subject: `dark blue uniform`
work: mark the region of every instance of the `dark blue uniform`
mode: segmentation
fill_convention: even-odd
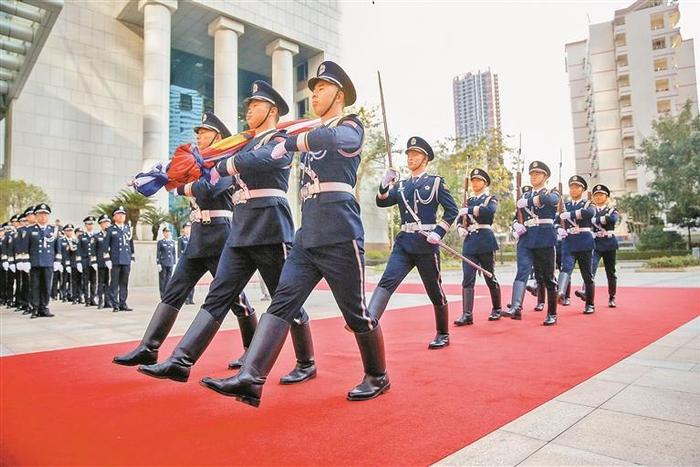
[[[27,229],[28,244],[28,251],[31,269],[30,269],[32,289],[32,297],[33,317],[48,317],[52,316],[48,309],[54,263],[60,262],[61,258],[58,242],[58,227],[49,225],[42,227],[37,224]]]
[[[508,314],[515,319],[520,319],[526,286],[526,282],[533,267],[535,272],[535,277],[538,283],[544,284],[548,297],[548,312],[544,325],[550,325],[556,323],[556,308],[557,304],[556,283],[554,279],[556,234],[554,223],[557,207],[560,199],[560,195],[557,190],[544,188],[523,193],[521,200],[526,203],[525,207],[519,209],[522,214],[523,225],[526,230],[519,236],[516,249],[517,261],[517,268],[510,308]],[[534,161],[530,166],[530,171],[541,171],[549,175],[549,170],[546,165],[538,161]],[[516,215],[514,222],[514,229],[519,226]]]
[[[78,247],[79,259],[82,271],[81,276],[82,282],[81,287],[86,306],[97,306],[96,300],[97,272],[92,266],[96,258],[96,248],[95,233],[85,231],[78,236],[79,247]]]
[[[590,201],[581,199],[577,201],[570,200],[565,203],[565,212],[569,212],[570,218],[564,221],[559,220],[560,225],[566,232],[566,236],[563,240],[561,253],[562,257],[562,263],[558,282],[560,301],[564,300],[566,290],[576,262],[577,262],[584,282],[587,307],[592,307],[594,303],[594,285],[591,272],[592,254],[594,243],[591,220],[595,211]]]
[[[501,297],[500,286],[495,276],[495,253],[499,248],[492,226],[498,205],[498,201],[496,197],[485,192],[467,199],[467,214],[459,218],[457,224],[467,231],[464,240],[462,250],[463,255],[493,274],[491,278],[483,276],[489,289],[492,303],[492,314],[501,312]],[[477,269],[468,264],[463,262],[463,312],[471,317],[473,308],[474,289]]]
[[[105,231],[105,238],[107,250],[112,265],[111,274],[111,289],[110,294],[112,302],[113,311],[126,311],[128,308],[126,301],[128,296],[128,284],[131,267],[131,263],[134,259],[134,249],[131,229],[129,225],[123,224],[121,225],[113,224]]]
[[[178,257],[182,257],[184,255],[190,240],[190,236],[181,235],[178,239],[177,245],[178,245],[177,253]],[[193,298],[194,298],[195,287],[192,287],[190,292],[186,299],[185,304],[194,304]]]
[[[73,304],[81,302],[80,290],[81,286],[81,273],[77,270],[78,258],[78,252],[79,242],[76,236],[69,237],[71,238],[66,237],[65,249],[62,253],[63,257],[63,266],[66,273],[66,279],[67,287],[70,292],[70,296]]]
[[[615,306],[614,300],[616,295],[617,278],[616,273],[616,252],[619,247],[617,238],[614,233],[615,226],[619,220],[619,212],[614,208],[606,205],[602,207],[595,207],[595,211],[592,220],[593,231],[595,238],[595,245],[592,262],[592,274],[594,279],[601,258],[603,259],[608,285],[609,302],[610,306]]]
[[[176,262],[176,245],[174,240],[170,239],[162,239],[157,242],[156,263],[160,266],[159,277],[159,288],[161,300],[162,300],[166,287],[172,275],[173,268]]]
[[[90,265],[97,268],[97,294],[98,308],[108,308],[112,307],[110,280],[110,271],[112,267],[109,252],[109,243],[107,240],[107,235],[106,230],[102,230],[94,235],[95,245],[95,258],[94,263]]]

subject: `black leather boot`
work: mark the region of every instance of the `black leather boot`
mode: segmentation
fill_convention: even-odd
[[[616,308],[615,297],[616,296],[617,280],[616,278],[611,278],[613,279],[608,279],[608,289],[609,299],[608,306],[611,308]]]
[[[360,352],[363,364],[365,374],[361,383],[347,393],[347,399],[351,401],[361,401],[373,399],[390,389],[390,380],[386,368],[383,335],[381,328],[378,324],[373,330],[362,333],[356,333],[355,336]]]
[[[208,346],[220,327],[221,323],[215,320],[207,310],[201,309],[169,358],[162,363],[151,365],[139,365],[138,371],[149,376],[161,379],[169,379],[179,382],[186,382],[189,377],[190,369],[196,362]]]
[[[473,325],[473,315],[474,293],[474,288],[463,288],[463,312],[462,316],[458,319],[453,322],[457,326]]]
[[[207,377],[201,380],[201,384],[206,387],[226,396],[233,397],[242,402],[255,407],[259,407],[264,383],[284,344],[290,325],[284,320],[268,313],[263,313],[253,339],[248,350],[246,358],[238,374],[229,378],[221,379]]]
[[[157,364],[158,350],[169,333],[180,311],[176,308],[161,302],[157,306],[142,339],[141,343],[133,350],[123,355],[113,357],[113,363],[126,366],[133,366],[141,364],[146,365]]]
[[[253,338],[258,322],[257,316],[253,311],[250,315],[242,317],[237,317],[241,334],[242,343],[244,350],[243,354],[237,359],[229,363],[228,368],[231,369],[237,369],[241,367],[245,358],[247,350]]]
[[[595,300],[595,286],[593,282],[590,286],[586,287],[586,305],[584,310],[584,314],[593,314],[595,311],[594,298]]]
[[[438,349],[443,348],[449,345],[449,332],[448,328],[449,316],[449,308],[447,303],[440,305],[434,305],[434,310],[436,325],[436,335],[433,341],[430,342],[428,348],[431,349]]]
[[[564,304],[564,302],[567,298],[566,291],[569,284],[570,278],[570,274],[564,272],[560,272],[557,283],[558,291],[558,299],[560,304]]]
[[[508,310],[504,313],[512,319],[518,320],[522,320],[522,305],[524,298],[525,293],[526,283],[522,281],[514,281],[513,287],[511,303]]]
[[[537,304],[534,309],[534,311],[543,311],[545,307],[545,300],[546,290],[544,284],[538,283],[537,288]]]
[[[550,326],[556,324],[557,320],[557,308],[558,296],[556,289],[552,287],[552,289],[547,290],[547,315],[543,323],[544,326]]]
[[[295,368],[288,374],[280,378],[280,384],[286,385],[300,383],[315,377],[317,373],[315,364],[313,342],[308,318],[307,321],[301,324],[293,323],[291,326],[290,331],[297,361]]]
[[[374,317],[378,322],[385,311],[392,294],[387,290],[381,287],[377,287],[374,291],[367,308],[368,313],[370,317]],[[354,332],[346,323],[344,327],[348,332]]]

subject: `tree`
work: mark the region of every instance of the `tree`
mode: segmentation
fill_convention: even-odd
[[[48,197],[41,187],[18,180],[4,179],[0,181],[0,219],[5,219],[15,214],[23,212],[27,207],[43,202],[50,204]]]
[[[168,214],[163,210],[154,206],[150,206],[144,209],[142,214],[140,215],[140,219],[146,223],[151,225],[152,240],[157,240],[160,227],[161,224],[165,223]]]
[[[691,207],[685,210],[681,210],[678,206],[673,206],[667,214],[667,221],[671,223],[687,229],[687,239],[688,249],[692,249],[691,228],[696,227],[700,227],[700,207]]]
[[[627,227],[630,232],[638,234],[644,231],[651,225],[659,221],[658,215],[661,210],[661,205],[658,194],[651,192],[647,194],[637,194],[627,193],[618,199],[616,204],[618,209],[627,215]]]
[[[663,117],[653,123],[654,134],[643,140],[640,150],[642,156],[637,161],[653,171],[655,177],[650,187],[660,195],[661,201],[668,208],[672,218],[690,228],[689,222],[698,218],[700,207],[700,116],[693,116],[691,101],[688,101],[678,116]]]
[[[179,237],[183,224],[189,219],[190,209],[190,205],[188,198],[179,196],[174,198],[174,202],[171,204],[169,213],[165,217],[165,222],[172,224]]]
[[[137,241],[137,231],[136,227],[139,221],[142,211],[152,206],[154,201],[132,189],[122,189],[113,201],[118,205],[124,206],[127,218],[132,227],[133,233],[133,238]]]

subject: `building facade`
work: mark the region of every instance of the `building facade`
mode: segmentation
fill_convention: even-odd
[[[693,39],[682,39],[678,23],[680,15],[678,2],[666,0],[640,0],[626,8],[615,12],[612,21],[589,25],[589,38],[565,45],[566,65],[569,78],[577,173],[590,176],[592,183],[604,183],[617,196],[627,193],[644,193],[648,190],[652,175],[637,165],[638,148],[643,139],[651,135],[653,122],[663,116],[678,114],[688,100],[692,102],[693,110],[697,112],[697,90]]]
[[[193,125],[200,120],[203,110],[214,110],[234,133],[245,128],[243,101],[255,79],[266,79],[285,97],[291,109],[287,119],[301,118],[311,112],[306,81],[324,59],[340,60],[339,24],[341,17],[340,2],[212,0],[64,0],[62,10],[20,94],[9,103],[4,121],[4,176],[40,185],[48,195],[56,216],[67,221],[80,221],[91,207],[112,198],[134,174],[166,160],[178,144],[194,141]],[[368,243],[386,243],[386,228],[368,228],[376,238],[367,238]],[[289,198],[298,219],[297,179],[294,173]],[[168,196],[164,193],[156,199],[161,207],[168,208]]]
[[[498,75],[488,70],[484,72],[468,73],[453,78],[453,96],[455,123],[455,134],[458,141],[468,144],[484,137],[495,136],[501,138],[501,120]]]

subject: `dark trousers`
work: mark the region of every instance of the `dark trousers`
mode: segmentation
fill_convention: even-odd
[[[7,300],[8,306],[14,302],[14,295],[15,279],[17,272],[8,271],[7,282]]]
[[[111,274],[110,283],[111,281],[110,294],[113,308],[117,308],[122,309],[128,307],[126,302],[128,295],[128,286],[130,270],[130,264],[128,265],[112,265]]]
[[[93,269],[89,263],[83,263],[82,267],[83,271],[81,275],[82,279],[82,293],[85,298],[86,303],[90,303],[95,301],[96,294],[97,278],[97,272]]]
[[[185,302],[188,296],[207,271],[211,273],[214,278],[214,280],[210,286],[210,292],[214,288],[214,284],[218,275],[217,271],[220,261],[220,257],[216,256],[201,258],[189,258],[183,255],[179,259],[172,276],[168,282],[161,302],[179,310]],[[246,316],[250,314],[254,311],[242,292],[234,296],[227,297],[228,309],[232,310],[236,316]],[[221,261],[225,257],[221,255]]]
[[[555,260],[555,247],[529,248],[517,244],[517,264],[516,281],[526,282],[531,270],[534,268],[535,278],[538,283],[544,284],[546,291],[556,297],[556,282],[554,278]]]
[[[484,275],[484,279],[489,289],[492,300],[492,305],[493,309],[499,309],[501,305],[500,300],[500,286],[494,274],[495,266],[495,251],[478,254],[464,255],[469,259],[494,275],[490,278]],[[462,288],[474,288],[476,279],[477,270],[472,266],[462,261],[463,277]]]
[[[76,267],[71,267],[71,295],[74,302],[81,300],[82,296],[82,273],[78,272]]]
[[[21,284],[21,289],[19,295],[19,300],[21,305],[26,306],[30,306],[30,285],[31,277],[30,273],[25,272],[21,272],[22,279]]]
[[[438,253],[412,254],[405,251],[401,246],[395,245],[390,256],[385,270],[379,282],[378,286],[393,294],[403,280],[414,267],[416,267],[420,276],[427,293],[432,303],[437,306],[444,305],[447,301],[441,286],[440,265],[440,258]]]
[[[52,279],[51,296],[54,300],[58,298],[61,291],[62,277],[61,279],[62,272],[58,271],[54,271]]]
[[[68,300],[72,300],[73,298],[71,287],[72,281],[71,275],[72,277],[73,272],[65,272],[65,270],[62,274],[62,291],[64,299]]]
[[[592,257],[592,275],[595,277],[599,263],[602,257],[607,279],[609,296],[614,298],[616,294],[617,277],[616,274],[616,254],[617,250],[601,251],[594,250]]]
[[[366,332],[377,327],[377,320],[372,318],[367,311],[365,299],[364,252],[363,241],[359,239],[351,241],[310,248],[294,247],[284,264],[276,289],[266,282],[272,295],[272,300],[267,312],[291,323],[298,317],[299,311],[314,288],[322,278],[326,279],[347,324],[356,333]]]
[[[27,274],[22,271],[17,270],[15,277],[16,283],[15,287],[14,296],[15,303],[18,307],[23,305],[22,294],[24,287],[23,283],[26,279]]]
[[[571,275],[574,269],[575,263],[578,263],[579,269],[585,285],[585,290],[592,290],[594,286],[593,278],[591,270],[592,262],[592,251],[588,250],[584,251],[573,252],[565,250],[563,254],[562,263],[562,271]],[[593,299],[592,294],[587,294],[586,305],[593,305]]]
[[[110,270],[105,267],[98,267],[97,278],[97,293],[98,301],[106,307],[111,307],[112,305],[110,285]]]
[[[173,267],[171,266],[161,266],[161,270],[159,273],[159,288],[161,300],[162,300],[168,283],[172,275]]]
[[[52,282],[52,267],[32,267],[30,272],[32,287],[32,294],[31,301],[33,309],[37,312],[43,312],[48,310],[49,299]]]

